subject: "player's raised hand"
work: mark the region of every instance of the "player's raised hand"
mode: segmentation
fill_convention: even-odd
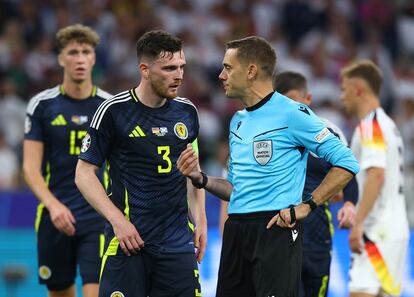
[[[144,246],[144,241],[143,241],[134,225],[124,217],[122,215],[117,221],[112,223],[115,235],[120,243],[120,247],[127,256],[131,256],[133,254],[137,254],[137,252],[141,250]]]
[[[195,175],[199,175],[199,169],[198,171],[199,165],[198,156],[196,152],[192,148],[191,144],[187,144],[187,146],[185,150],[181,153],[177,161],[177,167],[180,172],[185,176],[189,177],[190,178],[194,177]]]
[[[60,231],[64,233],[69,236],[73,236],[75,233],[75,225],[76,221],[72,213],[66,206],[56,199],[47,207],[50,214],[51,220],[55,227]]]
[[[337,218],[339,222],[339,228],[351,228],[355,225],[356,217],[356,209],[353,203],[346,201],[341,209],[338,211]]]

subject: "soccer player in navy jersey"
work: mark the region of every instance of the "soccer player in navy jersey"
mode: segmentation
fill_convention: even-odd
[[[330,211],[327,202],[326,202],[313,211],[309,216],[302,221],[304,239],[303,250],[302,277],[301,296],[310,297],[316,297],[327,296],[330,276],[330,270],[333,228]],[[309,106],[312,100],[312,96],[308,91],[306,78],[300,73],[289,71],[285,71],[274,76],[273,81],[274,90],[290,98],[291,99]],[[303,197],[304,201],[322,181],[325,177],[332,165],[312,153],[308,155],[307,168]],[[354,226],[356,213],[355,206],[358,199],[358,187],[355,176],[345,187],[343,193],[344,206],[338,211],[339,228],[350,228]],[[347,140],[340,129],[327,119],[322,119],[329,130],[347,145]]]
[[[95,48],[100,40],[97,33],[88,27],[78,24],[63,28],[57,33],[58,61],[63,70],[63,83],[53,88],[45,90],[33,97],[28,104],[25,131],[23,166],[24,175],[27,183],[40,202],[38,208],[36,223],[39,273],[39,283],[46,284],[50,297],[75,297],[74,282],[78,265],[83,284],[83,297],[98,297],[99,270],[101,261],[100,252],[103,248],[103,236],[104,220],[84,199],[74,183],[76,164],[82,141],[87,129],[98,106],[112,96],[92,84],[92,69],[95,63]]]
[[[199,130],[198,114],[194,105],[187,99],[176,96],[182,82],[186,62],[181,40],[164,31],[157,30],[145,33],[137,42],[137,55],[141,80],[138,86],[118,94],[113,98],[103,103],[96,112],[84,141],[76,172],[76,183],[86,198],[109,222],[106,229],[107,242],[102,263],[99,296],[119,296],[150,297],[173,296],[180,297],[201,296],[197,261],[201,261],[206,246],[207,228],[204,201],[204,190],[198,190],[177,169],[176,162],[181,152],[189,145],[197,151],[197,138]],[[109,198],[94,174],[105,161],[109,163],[112,194]],[[188,203],[196,225],[195,230],[188,214]]]
[[[189,146],[180,156],[177,165],[182,174],[189,177],[196,187],[204,188],[224,200],[229,200],[229,218],[225,223],[216,297],[240,296],[298,296],[302,253],[302,230],[296,221],[304,218],[313,210],[343,188],[359,170],[358,164],[351,152],[340,140],[329,131],[323,123],[306,105],[300,104],[274,91],[272,85],[272,76],[276,62],[276,53],[267,40],[253,36],[228,42],[223,61],[223,69],[219,77],[223,84],[227,97],[240,99],[246,108],[234,114],[230,124],[229,143],[230,147],[229,170],[227,179],[210,177],[199,171],[198,157]],[[307,157],[310,150],[333,165],[323,182],[312,192],[312,196],[302,203],[302,195],[305,178]]]

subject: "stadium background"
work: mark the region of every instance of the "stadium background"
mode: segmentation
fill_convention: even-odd
[[[22,267],[28,276],[14,289],[8,290],[4,278],[0,278],[0,296],[29,297],[45,296],[46,290],[37,284],[34,224],[36,200],[21,179],[21,144],[23,133],[25,106],[29,98],[39,91],[57,84],[61,81],[61,71],[57,65],[54,38],[57,28],[78,22],[93,27],[101,35],[101,43],[97,49],[97,61],[94,71],[94,82],[104,89],[113,93],[136,86],[139,79],[135,53],[135,41],[146,30],[162,28],[183,38],[187,60],[186,73],[180,95],[191,99],[198,106],[201,126],[199,139],[203,169],[212,175],[221,175],[227,153],[227,128],[230,116],[240,107],[237,101],[226,99],[218,78],[225,41],[249,35],[259,35],[268,39],[274,46],[278,56],[277,71],[290,70],[299,71],[307,77],[314,100],[313,110],[338,124],[350,138],[356,121],[343,114],[339,100],[339,72],[341,67],[356,57],[372,58],[384,71],[384,84],[381,95],[382,105],[396,121],[402,133],[405,144],[406,194],[411,229],[414,225],[414,86],[414,0],[260,0],[251,1],[233,0],[131,0],[127,1],[107,0],[0,0],[0,275],[10,267]],[[204,297],[214,296],[220,244],[218,225],[219,204],[216,198],[207,196],[207,207],[209,226],[209,245],[201,270]],[[349,258],[346,230],[335,230],[330,296],[346,296]],[[411,238],[404,278],[404,297],[414,296],[414,240]],[[334,212],[339,206],[333,205]]]

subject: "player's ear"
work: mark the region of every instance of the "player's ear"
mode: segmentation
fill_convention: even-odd
[[[61,67],[64,67],[64,62],[62,53],[59,53],[57,57],[58,58],[58,62]]]
[[[257,65],[253,64],[250,64],[248,67],[248,71],[247,76],[249,80],[250,80],[256,77],[257,75]]]
[[[360,79],[356,79],[354,82],[354,86],[356,95],[360,96],[360,95],[366,91],[366,84]]]
[[[147,79],[148,79],[149,75],[149,65],[145,63],[140,63],[139,66],[140,71],[141,75],[142,78]]]
[[[312,94],[308,92],[306,95],[306,98],[305,99],[307,103],[305,104],[309,106],[311,104],[312,100]]]
[[[96,53],[94,53],[93,56],[92,66],[94,66],[96,62]]]

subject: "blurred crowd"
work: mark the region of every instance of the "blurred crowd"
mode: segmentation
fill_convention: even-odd
[[[340,92],[339,75],[341,67],[356,58],[368,58],[374,60],[383,71],[384,81],[381,98],[383,107],[396,121],[405,141],[406,189],[411,222],[414,227],[414,110],[414,5],[414,1],[404,0],[161,0],[0,0],[0,189],[12,189],[25,186],[20,176],[21,148],[24,127],[25,109],[28,100],[39,91],[59,84],[63,76],[57,63],[54,39],[56,31],[63,26],[79,23],[93,27],[100,34],[101,42],[97,49],[97,61],[94,71],[94,83],[114,94],[122,90],[136,86],[139,80],[135,50],[135,42],[141,34],[150,29],[164,29],[179,36],[184,42],[187,63],[184,83],[180,91],[181,95],[192,100],[198,106],[201,125],[199,139],[203,168],[211,175],[221,175],[227,155],[227,127],[231,115],[241,107],[237,100],[226,99],[218,75],[221,71],[223,54],[226,41],[251,35],[258,35],[266,38],[274,45],[278,58],[276,71],[291,70],[304,74],[309,82],[309,88],[313,96],[313,108],[319,115],[331,120],[343,129],[349,139],[357,122],[342,112],[339,96]]]

